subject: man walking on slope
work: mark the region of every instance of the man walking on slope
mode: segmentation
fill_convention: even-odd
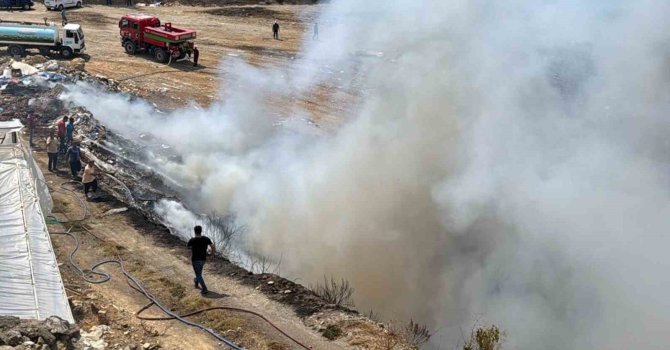
[[[214,256],[216,252],[214,243],[207,237],[202,235],[202,227],[198,225],[194,227],[195,237],[190,239],[187,244],[187,247],[191,248],[192,252],[192,264],[195,274],[194,282],[197,289],[200,285],[202,295],[205,295],[209,292],[202,276],[203,269],[207,258],[207,250],[210,245],[211,247],[211,255]]]

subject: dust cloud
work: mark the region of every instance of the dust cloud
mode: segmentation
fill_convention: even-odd
[[[659,0],[530,1],[342,0],[331,2],[322,15],[321,41],[305,40],[303,57],[288,68],[257,69],[240,62],[224,61],[222,68],[237,78],[235,87],[222,91],[222,101],[207,109],[191,108],[165,115],[156,113],[150,105],[82,86],[68,96],[82,103],[113,129],[130,136],[147,131],[171,144],[182,157],[180,163],[156,156],[152,165],[188,190],[186,202],[194,211],[232,213],[247,227],[244,249],[282,259],[281,273],[305,284],[320,280],[324,274],[347,278],[356,289],[355,300],[361,310],[375,309],[389,319],[417,319],[439,330],[434,341],[451,349],[476,321],[497,324],[506,330],[508,349],[666,349],[670,341],[669,269],[670,217],[668,165],[670,121],[670,35],[667,26],[670,2]],[[336,131],[319,136],[276,125],[277,116],[268,100],[282,101],[324,83],[345,85],[361,77],[365,73],[361,85],[347,85],[363,91],[355,114],[342,116],[348,122]],[[298,124],[307,113],[295,106],[287,117],[287,125]],[[336,84],[332,75],[323,72],[324,64],[343,72]]]

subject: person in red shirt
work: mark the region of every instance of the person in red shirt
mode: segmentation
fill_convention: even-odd
[[[66,134],[66,123],[69,117],[65,116],[62,119],[57,122],[57,135],[60,141],[59,150],[60,153],[64,154],[66,150],[65,148]]]

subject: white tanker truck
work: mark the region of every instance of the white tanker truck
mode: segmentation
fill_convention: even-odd
[[[0,21],[0,47],[6,47],[10,56],[25,56],[27,49],[38,49],[42,55],[47,55],[53,53],[57,53],[61,55],[65,58],[70,58],[77,54],[81,54],[85,52],[85,39],[84,34],[79,24],[67,24],[63,26],[59,26],[55,24],[23,22]]]

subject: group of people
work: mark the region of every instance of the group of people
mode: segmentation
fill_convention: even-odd
[[[280,40],[279,37],[280,26],[278,22],[278,21],[275,20],[274,24],[272,26],[273,38],[276,40]],[[314,40],[318,40],[319,38],[319,25],[318,23],[314,23],[313,28],[313,32],[312,39]]]
[[[46,142],[46,148],[48,156],[48,170],[52,172],[58,172],[58,158],[59,154],[63,153],[67,156],[72,177],[75,179],[81,170],[81,150],[78,141],[73,138],[75,129],[74,118],[63,117],[56,124],[56,132],[52,128]],[[194,226],[194,232],[195,236],[188,241],[187,246],[191,251],[191,260],[195,276],[193,281],[195,288],[199,288],[202,295],[207,295],[209,291],[203,278],[203,271],[208,255],[216,256],[216,249],[215,245],[210,238],[202,235],[203,230],[201,226]],[[94,160],[89,160],[84,168],[81,181],[84,188],[84,194],[88,200],[90,198],[89,194],[97,192],[98,182],[96,175],[96,169]],[[67,151],[61,152],[63,146],[67,146]],[[100,133],[104,138],[104,129],[100,129]],[[34,122],[35,116],[31,116],[32,122]],[[31,134],[35,128],[31,127]]]
[[[70,169],[71,176],[76,179],[82,169],[81,160],[81,150],[78,142],[74,138],[75,125],[74,124],[74,118],[65,116],[56,123],[56,132],[52,129],[46,141],[46,147],[48,158],[48,171],[58,173],[58,161],[59,155],[67,156]],[[95,164],[93,161],[88,161],[82,176],[82,182],[84,186],[84,194],[88,199],[91,192],[96,192],[98,184],[96,177]]]

